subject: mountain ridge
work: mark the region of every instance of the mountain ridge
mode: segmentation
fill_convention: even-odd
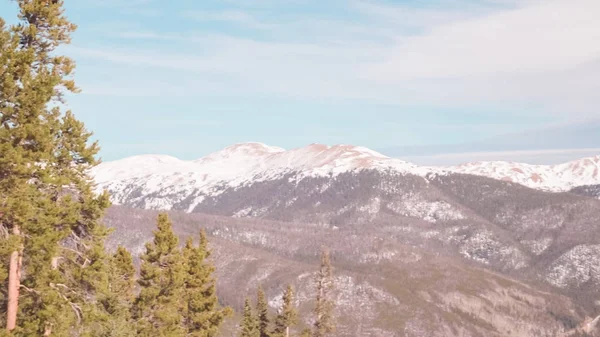
[[[183,242],[188,235],[197,235],[199,228],[203,228],[209,236],[217,271],[217,286],[221,302],[241,311],[245,295],[254,291],[260,285],[265,291],[269,305],[275,310],[287,285],[292,283],[297,293],[297,302],[302,325],[309,326],[315,291],[311,281],[318,264],[319,247],[327,246],[332,254],[336,287],[335,297],[338,328],[335,336],[480,337],[541,337],[560,336],[583,322],[588,311],[581,302],[553,290],[549,285],[505,275],[490,270],[483,265],[476,265],[438,249],[431,251],[432,246],[416,244],[402,240],[411,233],[398,232],[401,226],[380,224],[369,226],[368,230],[357,232],[353,229],[317,226],[309,223],[278,222],[262,219],[241,219],[196,213],[191,214],[173,211],[169,213],[174,225],[173,229]],[[121,245],[127,247],[136,258],[144,252],[144,243],[151,239],[157,212],[113,206],[106,214],[105,223],[116,230],[107,241],[110,251]],[[236,336],[234,327],[223,336]]]
[[[171,177],[179,176],[173,184],[189,178],[186,183],[209,190],[218,185],[238,186],[248,182],[266,180],[292,172],[301,172],[305,176],[334,176],[340,173],[364,169],[391,170],[402,173],[422,176],[455,173],[476,175],[520,184],[531,188],[553,192],[564,192],[580,186],[600,184],[600,155],[556,165],[532,165],[523,163],[499,161],[472,162],[454,166],[437,167],[431,166],[420,166],[400,159],[389,157],[364,147],[341,144],[337,145],[311,144],[305,147],[288,150],[256,142],[235,144],[195,160],[186,161],[167,155],[140,155],[103,163],[91,170],[91,174],[101,189],[120,181],[153,176]]]
[[[287,151],[254,143],[236,145],[195,161],[184,161],[168,156],[142,156],[99,165],[99,189],[107,189],[115,204],[142,209],[180,213],[182,217],[216,216],[229,224],[262,223],[261,229],[250,226],[234,235],[230,226],[209,226],[213,235],[226,239],[232,235],[254,247],[272,247],[274,255],[313,251],[305,246],[315,244],[326,231],[332,240],[320,244],[340,248],[337,257],[348,257],[351,252],[360,254],[351,258],[368,261],[374,259],[387,264],[415,248],[476,268],[485,268],[517,280],[543,284],[571,297],[588,312],[594,313],[600,272],[592,262],[600,259],[600,228],[595,224],[600,216],[600,200],[590,197],[585,193],[552,193],[513,182],[460,172],[467,169],[446,170],[425,168],[380,154],[365,148],[346,145],[332,146],[314,144],[304,148]],[[594,158],[543,169],[570,170],[576,173],[593,173]],[[128,214],[135,211],[128,209],[116,218],[124,218],[119,240],[126,235],[134,222]],[[417,263],[424,276],[432,271]],[[508,172],[516,172],[515,163],[509,163]],[[302,227],[304,232],[302,241],[296,234]],[[494,174],[503,174],[505,168],[499,167]],[[136,247],[143,247],[135,234]],[[476,167],[487,167],[490,163],[483,163]],[[524,333],[518,336],[530,336],[536,334]],[[276,237],[268,233],[281,232]],[[564,185],[572,184],[565,178]],[[388,275],[391,280],[398,275]]]

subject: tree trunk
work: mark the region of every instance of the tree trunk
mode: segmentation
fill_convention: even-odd
[[[8,295],[7,320],[6,327],[8,331],[14,330],[16,326],[18,307],[20,283],[22,257],[19,251],[12,251],[10,258],[9,272]],[[13,235],[17,236],[21,234],[18,226],[13,227]]]
[[[286,327],[286,335],[284,336],[289,337],[289,327]]]

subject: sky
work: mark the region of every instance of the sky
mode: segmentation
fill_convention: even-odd
[[[77,61],[76,80],[83,93],[68,97],[69,107],[93,131],[102,148],[101,157],[105,161],[141,154],[167,154],[183,159],[195,159],[235,143],[254,141],[290,149],[314,143],[359,145],[421,164],[447,165],[476,160],[510,160],[534,163],[553,163],[600,154],[600,1],[594,0],[327,0],[65,0],[67,16],[79,26],[71,44],[59,50]],[[0,16],[14,22],[16,4],[8,0],[0,0]]]

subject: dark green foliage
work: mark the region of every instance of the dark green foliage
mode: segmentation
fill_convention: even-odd
[[[96,196],[85,172],[96,163],[97,145],[88,143],[91,135],[70,111],[64,111],[53,102],[62,101],[65,93],[78,91],[71,77],[75,66],[72,60],[56,53],[56,48],[70,42],[70,35],[76,28],[64,15],[63,0],[18,0],[20,24],[8,28],[0,18],[0,219],[0,259],[9,261],[8,256],[17,256],[19,277],[13,278],[21,282],[15,286],[20,289],[15,336],[41,336],[45,334],[60,336],[71,334],[85,335],[93,324],[105,322],[109,317],[100,303],[108,288],[106,255],[103,250],[104,239],[109,232],[98,221],[109,204],[107,195]],[[8,286],[6,268],[2,268],[0,282],[5,290]],[[0,293],[1,312],[7,309],[6,291]],[[2,323],[7,324],[3,316]]]
[[[252,311],[252,307],[249,299],[246,299],[244,306],[243,317],[240,328],[240,337],[259,337],[260,333],[257,320]]]
[[[185,336],[185,330],[182,323],[184,317],[185,299],[185,293],[186,269],[181,252],[178,247],[178,239],[172,231],[172,224],[166,214],[159,214],[157,228],[154,232],[154,242],[146,244],[146,252],[141,257],[142,261],[138,283],[142,287],[134,305],[133,313],[136,324],[138,336],[155,336],[172,337]]]
[[[312,333],[310,329],[307,328],[307,329],[302,330],[302,331],[299,336],[302,337],[312,337]]]
[[[134,298],[135,273],[136,273],[131,254],[123,247],[119,246],[117,250],[110,259],[107,296],[101,301],[110,318],[102,330],[93,330],[93,336],[135,336],[136,331],[132,323],[131,310]]]
[[[206,235],[202,230],[198,246],[194,246],[192,238],[188,239],[182,250],[178,248],[178,239],[173,232],[171,222],[166,214],[159,214],[157,228],[154,232],[154,241],[146,245],[146,253],[141,257],[142,261],[138,283],[141,289],[133,306],[133,316],[137,330],[137,336],[152,336],[175,337],[185,336],[206,337],[217,336],[221,325],[226,317],[232,314],[232,310],[228,308],[220,308],[216,292],[215,280],[213,276],[215,268],[209,261],[210,252]],[[125,256],[116,261],[129,260]],[[130,271],[128,267],[122,270]],[[120,257],[118,251],[116,257]]]
[[[111,261],[111,269],[110,278],[111,292],[123,301],[122,306],[129,307],[128,303],[132,301],[134,296],[133,292],[135,283],[135,277],[136,271],[133,262],[132,254],[120,245],[117,250],[113,255]]]
[[[215,280],[213,276],[215,268],[208,260],[210,256],[210,251],[208,245],[208,240],[204,231],[201,231],[199,243],[198,247],[194,247],[191,239],[188,239],[182,254],[187,262],[185,285],[186,310],[185,325],[188,333],[187,336],[208,337],[216,336],[224,319],[232,314],[231,308],[220,308],[217,297]]]
[[[297,313],[296,309],[294,305],[294,293],[293,289],[291,285],[289,285],[284,293],[283,298],[283,304],[279,311],[275,321],[275,326],[273,334],[273,337],[287,337],[289,332],[289,328],[293,326],[297,323]]]
[[[334,307],[333,295],[334,283],[330,260],[329,251],[323,250],[321,257],[321,265],[316,277],[316,291],[317,289],[316,306],[314,312],[315,316],[314,331],[313,337],[323,337],[328,336],[335,331],[335,326],[333,313]]]
[[[257,313],[258,325],[260,337],[270,337],[269,330],[270,323],[268,311],[268,305],[265,294],[263,289],[259,285],[257,292],[257,303],[256,307]]]

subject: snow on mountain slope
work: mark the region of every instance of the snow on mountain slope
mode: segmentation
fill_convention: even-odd
[[[169,194],[169,201],[157,198],[152,207],[169,209],[172,203],[188,198],[193,194],[197,200],[191,200],[190,205],[198,204],[204,197],[219,195],[225,187],[237,187],[260,181],[274,180],[293,172],[296,180],[306,177],[322,177],[365,169],[388,170],[402,174],[412,174],[424,177],[430,173],[445,174],[450,172],[477,175],[521,184],[533,188],[549,191],[567,191],[574,187],[584,185],[600,184],[600,156],[552,166],[534,165],[506,162],[479,162],[444,168],[430,167],[421,167],[401,160],[388,157],[367,148],[347,145],[330,146],[317,144],[287,151],[283,149],[259,143],[243,143],[230,146],[220,151],[194,161],[184,161],[173,157],[161,155],[148,155],[136,156],[112,162],[103,163],[92,170],[92,175],[98,185],[98,190],[109,189],[115,203],[119,204],[126,195],[128,199],[134,195],[145,196],[155,194],[160,191],[161,195]]]
[[[481,162],[469,163],[452,167],[447,167],[446,169],[453,172],[483,176],[492,178],[521,184],[532,188],[555,192],[566,191],[578,186],[596,184],[600,183],[600,156],[586,158],[558,165],[533,165],[510,162]]]
[[[259,143],[244,143],[230,146],[220,151],[194,161],[184,161],[169,156],[151,155],[136,156],[112,162],[103,163],[92,169],[92,175],[96,181],[98,190],[109,189],[115,203],[119,204],[122,196],[131,194],[131,189],[136,189],[136,194],[147,195],[160,191],[170,191],[174,198],[184,198],[192,192],[213,196],[219,194],[223,186],[235,187],[254,182],[276,179],[292,172],[298,173],[296,178],[328,176],[367,168],[372,169],[391,170],[405,174],[425,175],[432,171],[398,159],[390,158],[366,148],[347,145],[330,146],[315,144],[302,148],[287,151]],[[169,204],[155,205],[155,207],[169,208]]]
[[[116,161],[103,163],[93,169],[93,176],[97,183],[103,184],[121,180],[159,175],[165,176],[172,175],[193,177],[202,181],[242,181],[256,178],[260,176],[271,175],[277,176],[286,172],[301,172],[307,176],[318,176],[341,173],[364,168],[392,169],[407,173],[426,174],[429,170],[407,162],[387,157],[381,154],[366,148],[346,145],[329,146],[317,144],[313,144],[306,147],[288,151],[258,143],[244,143],[230,146],[220,151],[194,161],[185,161],[172,157],[160,155],[144,155],[131,157]]]

